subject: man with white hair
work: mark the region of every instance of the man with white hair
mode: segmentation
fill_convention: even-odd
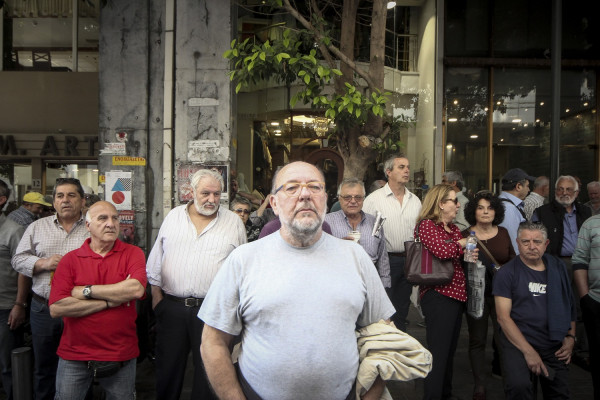
[[[587,188],[588,194],[590,200],[583,205],[589,207],[592,211],[592,215],[600,214],[600,182],[596,181],[592,181],[587,184]]]
[[[535,179],[532,190],[529,194],[523,201],[524,205],[523,207],[525,214],[526,219],[530,221],[535,210],[543,205],[548,197],[549,193],[549,179],[545,176],[540,176]]]
[[[193,202],[175,208],[165,217],[147,262],[148,281],[152,286],[152,304],[156,318],[156,397],[162,399],[180,399],[188,355],[191,349],[194,366],[194,378],[191,399],[209,399],[214,398],[209,388],[200,354],[201,337],[204,324],[196,316],[214,278],[223,263],[232,250],[246,242],[246,233],[242,220],[234,213],[218,205],[224,186],[222,175],[212,170],[201,169],[190,178],[193,194]]]
[[[550,242],[545,252],[562,258],[565,263],[570,266],[570,259],[576,246],[579,230],[584,221],[591,216],[591,210],[580,203],[576,200],[579,193],[579,188],[577,180],[573,177],[568,175],[558,177],[555,186],[555,199],[551,202],[536,209],[532,216],[532,222],[541,222],[547,227]]]
[[[576,247],[580,228],[591,215],[591,210],[580,203],[576,200],[579,193],[579,188],[577,180],[573,176],[565,175],[557,179],[555,187],[555,198],[552,202],[536,209],[532,217],[532,221],[541,223],[547,228],[549,244],[545,252],[561,258],[567,267],[568,272],[575,294],[576,290],[572,267],[572,257]],[[577,314],[577,343],[575,347],[575,361],[586,358],[587,348],[587,342],[581,316],[580,304],[576,302]]]

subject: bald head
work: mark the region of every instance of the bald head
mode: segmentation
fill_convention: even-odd
[[[119,215],[114,205],[105,201],[99,201],[92,205],[86,214],[86,224],[91,236],[92,244],[103,243],[114,243],[118,236],[119,232]]]

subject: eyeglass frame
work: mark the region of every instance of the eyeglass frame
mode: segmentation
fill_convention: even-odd
[[[287,182],[283,184],[275,190],[273,191],[273,195],[276,195],[283,188],[287,185],[299,185],[299,189],[296,193],[289,195],[284,189],[283,193],[290,198],[299,196],[303,188],[307,188],[311,194],[317,195],[325,192],[325,182],[315,181],[311,181],[306,183],[294,182]],[[321,184],[321,190],[315,194],[312,190],[307,186],[311,184]]]
[[[242,214],[241,213],[248,215],[252,212],[249,210],[239,208],[237,209],[231,210],[234,212],[238,214]]]
[[[357,202],[364,201],[365,197],[364,195],[340,195],[339,198],[345,200],[343,201],[349,202],[353,200]]]

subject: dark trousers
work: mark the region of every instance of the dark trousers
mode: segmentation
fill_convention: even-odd
[[[62,319],[58,318],[55,319],[50,316],[48,305],[34,298],[33,297],[31,307],[30,320],[34,358],[34,391],[36,400],[53,400],[55,395],[55,385],[58,360],[57,351],[62,333]]]
[[[530,400],[535,399],[537,382],[539,380],[542,390],[544,400],[553,399],[570,399],[568,384],[568,368],[566,364],[555,356],[555,352],[560,348],[560,345],[549,349],[536,349],[547,368],[553,369],[555,373],[554,379],[550,380],[543,376],[537,376],[530,371],[525,360],[523,353],[508,340],[501,330],[498,336],[502,348],[501,353],[504,368],[503,370],[505,381],[505,394],[507,400],[517,399]]]
[[[189,353],[191,349],[194,368],[194,376],[191,399],[215,399],[210,389],[200,354],[201,337],[204,324],[197,316],[200,307],[187,307],[181,303],[165,298],[155,306],[156,328],[156,398],[163,400],[179,400],[181,392]]]
[[[427,346],[433,357],[432,369],[424,381],[424,400],[441,399],[446,399],[452,396],[453,362],[460,332],[464,303],[441,294],[433,290],[428,290],[421,300],[421,307],[425,317]]]
[[[485,354],[487,342],[488,330],[488,320],[491,319],[494,332],[493,335],[493,341],[497,341],[498,324],[494,300],[494,296],[485,296],[484,301],[484,311],[482,317],[479,319],[474,318],[467,314],[466,318],[467,320],[469,335],[469,353],[470,363],[474,379],[475,387],[478,389],[485,388],[486,383],[489,372],[488,367],[485,362]]]
[[[594,388],[594,400],[600,400],[600,303],[591,298],[588,294],[580,299],[583,320],[587,334],[589,346],[591,374]]]
[[[12,400],[12,380],[11,357],[12,350],[23,345],[23,328],[20,327],[15,330],[11,330],[8,324],[8,320],[11,310],[12,309],[7,309],[3,310],[0,310],[0,363],[1,381],[8,400]]]
[[[410,303],[410,296],[412,292],[412,285],[406,281],[404,269],[405,263],[405,257],[389,254],[391,287],[388,291],[389,298],[397,312],[391,318],[397,328],[403,331],[406,331],[407,319]]]

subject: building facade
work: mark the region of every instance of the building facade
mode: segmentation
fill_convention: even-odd
[[[187,177],[199,167],[216,168],[228,181],[232,171],[249,190],[268,191],[269,180],[277,167],[290,160],[305,159],[321,165],[332,188],[341,178],[344,165],[328,137],[334,124],[316,110],[299,105],[290,108],[289,100],[295,89],[266,81],[235,94],[227,73],[230,67],[223,54],[232,39],[250,37],[260,40],[277,38],[282,26],[295,26],[293,18],[280,14],[269,16],[258,1],[228,2],[213,0],[99,2],[60,1],[7,0],[3,9],[3,66],[0,75],[0,173],[17,188],[17,202],[27,190],[50,191],[56,176],[75,176],[119,206],[135,229],[134,243],[150,249],[164,216],[172,207],[191,198]],[[440,182],[444,170],[461,170],[469,190],[498,189],[499,178],[510,168],[521,167],[532,175],[573,174],[584,183],[599,178],[598,146],[600,129],[597,114],[597,73],[600,58],[597,16],[582,7],[552,9],[559,1],[531,1],[403,0],[389,6],[387,19],[385,89],[392,93],[386,112],[410,120],[400,136],[412,166],[410,187],[417,190]],[[358,62],[368,63],[367,47],[356,49]],[[56,40],[36,42],[34,38],[43,30]]]

